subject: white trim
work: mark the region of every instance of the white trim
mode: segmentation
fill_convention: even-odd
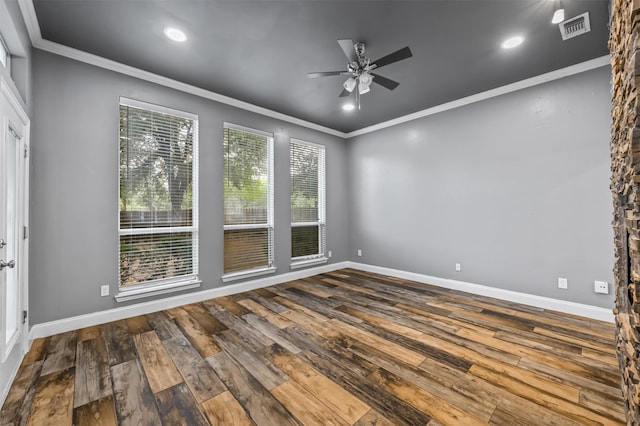
[[[605,55],[600,57],[520,81],[442,104],[400,117],[347,133],[345,138],[350,138],[362,135],[418,119],[485,100],[520,90],[591,70],[610,65],[610,55]]]
[[[275,137],[273,133],[241,125],[229,122],[223,122],[223,129],[230,129],[237,130],[242,132],[249,133],[261,136],[272,139]]]
[[[455,280],[442,278],[405,271],[372,265],[349,261],[347,266],[351,268],[419,282],[444,288],[456,290],[518,303],[545,309],[552,310],[607,322],[615,322],[613,310],[590,305],[583,304],[540,296],[508,290]]]
[[[117,62],[46,40],[42,38],[39,25],[32,0],[18,0],[19,6],[33,46],[39,49],[85,63],[133,77],[238,108],[346,139],[362,135],[410,121],[498,96],[604,66],[610,65],[610,56],[607,55],[507,85],[429,108],[407,115],[347,133],[336,130],[226,96]]]
[[[154,296],[174,292],[200,287],[202,282],[198,279],[186,280],[176,282],[172,282],[163,284],[152,284],[154,282],[142,283],[140,287],[136,286],[131,289],[127,289],[126,286],[120,286],[119,291],[115,296],[116,302],[121,302]]]
[[[243,270],[236,272],[225,274],[221,277],[222,282],[228,282],[236,280],[254,277],[275,273],[277,268],[273,266],[269,266],[265,267],[251,269]]]
[[[303,260],[296,261],[295,258],[290,265],[290,268],[293,270],[315,265],[327,263],[329,258],[323,256],[319,257],[316,256],[315,258]]]
[[[31,341],[37,338],[44,337],[127,318],[159,311],[223,296],[231,295],[296,280],[315,275],[345,268],[348,266],[348,262],[341,262],[332,264],[250,281],[176,296],[107,310],[43,323],[35,325],[31,328],[29,337]]]
[[[158,113],[170,115],[194,121],[198,121],[199,118],[197,114],[176,109],[157,104],[147,102],[124,97],[121,96],[118,104],[130,107],[146,111],[150,111]]]

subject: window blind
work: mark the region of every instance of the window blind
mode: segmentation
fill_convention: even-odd
[[[273,140],[272,134],[231,124],[225,122],[223,139],[224,147],[224,273],[226,274],[270,268],[273,264]]]
[[[291,256],[293,261],[301,261],[324,256],[325,246],[325,147],[292,139],[290,147],[291,217],[292,222],[291,235]]]
[[[119,238],[120,286],[164,284],[170,282],[196,279],[198,272],[198,231],[197,116],[136,101],[122,99],[120,105]]]

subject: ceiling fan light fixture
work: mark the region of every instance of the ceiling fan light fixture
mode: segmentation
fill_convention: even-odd
[[[369,73],[365,72],[364,72],[360,75],[359,80],[360,84],[366,85],[367,87],[371,84],[372,80],[373,80],[371,75]]]
[[[358,86],[358,90],[359,94],[364,94],[370,91],[370,89],[369,85],[360,83]]]
[[[345,111],[352,111],[355,107],[353,103],[347,103],[342,105],[342,109]]]
[[[343,83],[343,88],[349,92],[352,92],[354,89],[356,85],[356,80],[352,77],[348,79]]]
[[[565,12],[564,8],[561,6],[557,9],[556,9],[553,15],[551,23],[554,24],[558,24],[564,21],[565,17]]]

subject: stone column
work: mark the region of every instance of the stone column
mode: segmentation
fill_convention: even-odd
[[[640,0],[611,0],[611,8],[609,48],[611,53],[612,76],[613,80],[612,91],[611,184],[614,208],[613,217],[616,263],[614,269],[616,289],[616,306],[615,310],[617,330],[616,335],[618,359],[622,376],[622,390],[625,400],[628,424],[640,425],[640,190],[640,106],[638,98],[640,83]]]

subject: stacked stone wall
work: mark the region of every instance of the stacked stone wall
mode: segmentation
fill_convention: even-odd
[[[616,287],[616,306],[615,311],[617,327],[616,337],[618,358],[622,375],[622,389],[625,400],[628,424],[640,426],[640,105],[638,96],[640,85],[640,0],[611,0],[611,9],[609,49],[611,53],[612,77],[612,129],[611,150],[612,170],[611,185],[614,207],[613,225],[614,229],[616,262],[614,272]]]

